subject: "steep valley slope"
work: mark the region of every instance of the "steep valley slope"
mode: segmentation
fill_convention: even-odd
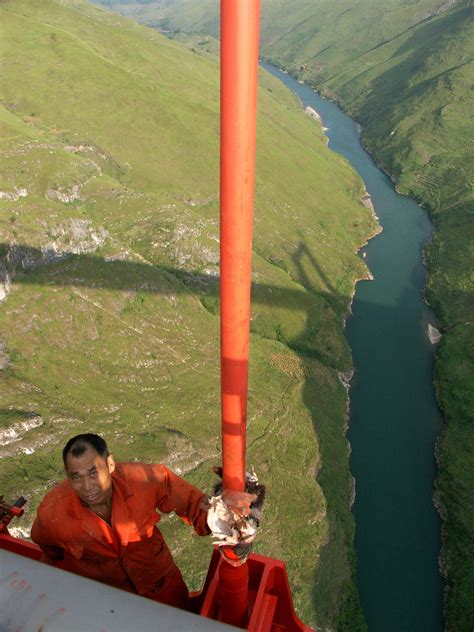
[[[159,34],[78,0],[4,0],[0,5],[2,61],[0,119],[0,427],[1,491],[6,497],[27,496],[29,509],[19,526],[27,534],[37,504],[51,484],[62,477],[60,449],[67,438],[78,432],[102,432],[119,460],[162,461],[210,493],[214,482],[210,466],[219,462],[218,177],[218,65]],[[369,273],[356,251],[377,229],[376,220],[362,203],[363,184],[345,161],[328,151],[320,126],[304,114],[294,97],[270,76],[262,72],[259,94],[258,145],[253,262],[248,458],[268,487],[267,509],[255,550],[286,561],[298,612],[303,619],[329,629],[361,629],[353,580],[353,525],[350,509],[352,488],[345,435],[346,391],[339,375],[351,372],[351,354],[342,332],[356,281]],[[175,518],[163,520],[165,534],[191,588],[200,587],[211,553],[210,541],[197,538]]]

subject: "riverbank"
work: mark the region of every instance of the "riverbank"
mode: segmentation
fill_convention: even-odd
[[[434,494],[434,501],[442,519],[442,548],[439,562],[446,585],[444,600],[447,629],[457,632],[470,632],[474,624],[474,607],[471,597],[474,590],[474,556],[465,554],[466,550],[474,551],[474,510],[471,491],[474,484],[470,472],[474,471],[474,350],[471,342],[474,338],[474,325],[471,318],[474,308],[473,284],[466,271],[472,270],[474,265],[472,245],[474,241],[472,214],[473,203],[469,185],[474,169],[468,158],[459,158],[464,166],[456,168],[452,163],[452,155],[458,155],[466,136],[449,132],[449,139],[440,155],[421,165],[406,156],[403,148],[406,144],[386,139],[380,125],[367,120],[362,132],[362,144],[374,157],[378,165],[390,178],[400,193],[411,196],[426,210],[435,227],[432,237],[425,245],[423,254],[428,273],[423,295],[426,302],[434,311],[434,317],[427,326],[427,334],[431,344],[436,345],[435,365],[432,379],[438,403],[443,413],[445,423],[438,440],[436,449],[437,477]],[[430,139],[423,136],[416,145],[422,153],[432,151]],[[357,117],[359,112],[348,99],[337,98],[338,103]],[[372,116],[377,122],[377,112]]]
[[[356,542],[359,553],[358,577],[363,606],[373,630],[390,630],[394,620],[406,630],[429,624],[430,630],[441,630],[441,586],[437,560],[440,544],[439,523],[433,503],[430,483],[434,478],[434,444],[441,425],[431,384],[432,350],[420,321],[428,319],[429,310],[420,298],[424,280],[424,271],[421,250],[432,231],[427,217],[415,203],[394,191],[392,183],[378,171],[369,156],[362,149],[354,150],[348,139],[357,141],[360,130],[356,124],[339,115],[333,120],[332,105],[321,102],[312,89],[296,84],[300,97],[317,110],[333,134],[329,147],[340,151],[362,170],[384,228],[383,234],[370,242],[364,251],[376,279],[369,284],[359,283],[353,305],[353,314],[347,325],[356,369],[351,385],[351,423],[348,434],[352,444],[351,461],[357,487],[354,508],[357,523]],[[388,464],[393,461],[392,446],[405,443],[405,439],[411,442],[410,449],[399,447],[407,468],[417,470],[417,483],[407,480],[399,461],[387,471]],[[406,383],[409,374],[410,390],[421,381],[418,400],[400,391],[399,385]],[[389,410],[377,401],[378,393],[389,398],[391,388],[397,395]],[[421,552],[409,554],[415,541],[425,559],[423,566],[412,567]],[[402,562],[399,549],[394,550],[395,543],[404,549],[403,565],[410,572],[405,576],[396,571]],[[384,585],[369,579],[375,571],[375,576],[385,576]],[[398,485],[403,487],[406,497],[400,507]],[[400,306],[393,315],[391,305],[406,304],[406,317]],[[424,604],[423,611],[418,604],[413,610],[406,605],[414,600]],[[391,471],[398,472],[395,489],[393,477],[386,477]],[[382,560],[384,569],[369,570]],[[359,325],[370,324],[370,331],[359,330]],[[425,510],[415,518],[421,502]],[[413,307],[424,316],[414,317]],[[385,434],[391,438],[380,443]],[[321,105],[313,106],[312,97]],[[391,590],[383,590],[388,583]],[[385,357],[392,362],[384,364]],[[420,375],[412,374],[419,369]]]
[[[445,603],[447,629],[458,632],[470,632],[474,625],[474,555],[466,555],[466,551],[474,551],[474,507],[472,500],[474,461],[474,359],[472,314],[474,310],[474,288],[468,272],[474,268],[473,198],[470,183],[473,177],[472,151],[468,139],[473,137],[472,114],[463,95],[468,93],[470,73],[467,65],[457,64],[467,53],[466,42],[472,41],[472,23],[465,19],[460,6],[433,24],[420,25],[420,29],[438,28],[436,38],[441,47],[434,60],[432,52],[439,46],[428,45],[420,36],[420,47],[429,46],[427,65],[440,65],[451,87],[444,93],[442,85],[426,99],[419,96],[419,103],[424,103],[422,110],[412,103],[418,112],[416,123],[410,116],[406,105],[412,101],[403,78],[412,71],[411,91],[415,85],[431,90],[421,68],[413,51],[411,71],[405,58],[398,69],[396,56],[390,56],[391,73],[400,91],[386,92],[386,82],[381,83],[369,71],[357,87],[346,75],[343,98],[330,89],[329,95],[364,125],[362,142],[401,193],[412,196],[429,214],[435,226],[433,237],[425,252],[428,276],[424,294],[428,304],[435,312],[435,323],[443,338],[437,343],[433,380],[437,401],[443,412],[445,424],[439,439],[437,451],[438,473],[435,492],[436,505],[441,508],[443,540],[440,562],[446,582]],[[437,117],[436,101],[441,104],[443,113],[460,109],[456,117]],[[370,104],[364,97],[365,81],[370,81],[379,88],[371,91]],[[452,32],[449,49],[443,48],[443,26]]]
[[[330,430],[318,420],[318,407],[310,397],[306,398],[308,408],[315,411],[316,430],[321,446],[324,471],[318,474],[317,479],[321,485],[327,500],[328,510],[331,514],[330,523],[335,525],[328,535],[328,541],[321,555],[316,578],[315,595],[316,611],[324,615],[317,623],[323,627],[328,625],[329,604],[339,602],[339,616],[335,626],[337,630],[366,630],[356,586],[356,560],[353,546],[354,536],[354,523],[350,512],[355,496],[355,487],[354,480],[348,469],[350,446],[346,436],[348,425],[350,401],[348,396],[349,386],[354,371],[352,367],[338,373],[338,379],[344,390],[342,425],[331,425]],[[359,203],[370,211],[373,219],[371,231],[365,235],[355,252],[363,259],[360,254],[372,238],[379,234],[382,229],[366,188],[362,184]],[[362,274],[356,276],[351,286],[347,308],[343,317],[343,328],[351,314],[351,308],[357,285],[361,281],[367,281],[373,278],[371,271],[364,265]],[[339,566],[342,552],[347,551],[347,563],[350,570],[343,592],[334,581],[334,569]],[[318,122],[325,133],[329,130],[322,122],[319,113],[313,108],[307,108],[305,113]],[[326,144],[330,141],[325,134]],[[335,444],[336,432],[338,437]]]
[[[290,68],[298,79],[309,81],[328,97],[338,101],[346,112],[364,126],[362,141],[401,192],[411,196],[427,209],[436,228],[426,254],[428,274],[425,296],[436,315],[437,327],[443,335],[437,347],[433,383],[445,421],[439,444],[439,468],[435,492],[443,507],[443,566],[446,571],[446,627],[454,632],[470,632],[474,627],[474,507],[472,500],[474,461],[474,326],[474,284],[471,273],[474,268],[473,178],[474,103],[471,98],[474,27],[471,8],[462,2],[436,2],[422,3],[394,3],[389,7],[381,3],[359,2],[341,19],[335,4],[295,13],[289,21],[274,6],[266,9],[262,49],[267,56]],[[357,37],[367,29],[367,37]]]

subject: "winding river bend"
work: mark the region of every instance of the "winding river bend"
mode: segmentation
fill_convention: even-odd
[[[432,495],[436,469],[434,455],[435,442],[442,425],[442,417],[436,403],[432,383],[434,350],[427,336],[427,325],[434,322],[433,312],[422,301],[425,273],[421,250],[431,236],[432,226],[425,212],[411,199],[396,193],[392,183],[360,145],[358,126],[334,104],[321,98],[308,86],[300,84],[288,75],[267,64],[261,65],[285,83],[304,103],[318,111],[326,128],[330,148],[346,157],[363,179],[384,231],[362,249],[375,280],[358,283],[346,334],[352,350],[355,371],[350,390],[350,425],[348,437],[352,447],[351,469],[356,482],[356,498],[353,508],[356,524],[356,546],[358,557],[358,585],[361,602],[370,632],[441,632],[443,628],[443,585],[438,568],[438,557],[441,545],[440,520],[433,504]]]

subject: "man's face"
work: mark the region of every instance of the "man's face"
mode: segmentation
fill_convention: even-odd
[[[93,506],[107,503],[112,493],[112,480],[111,475],[115,468],[115,464],[112,456],[110,455],[106,458],[102,457],[89,445],[81,456],[76,457],[69,453],[66,458],[66,472],[69,483],[74,490],[85,504]]]

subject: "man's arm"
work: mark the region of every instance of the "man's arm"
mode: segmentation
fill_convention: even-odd
[[[158,509],[164,513],[169,513],[173,511],[185,522],[193,525],[195,530],[198,535],[206,535],[211,532],[207,524],[207,517],[208,509],[207,496],[202,491],[175,474],[165,466],[160,464],[150,465],[151,470],[151,474],[156,492],[156,505]]]

